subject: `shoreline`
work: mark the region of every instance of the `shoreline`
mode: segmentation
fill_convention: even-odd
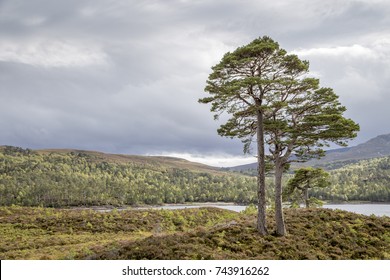
[[[194,208],[211,207],[220,208],[233,211],[238,212],[244,211],[249,205],[238,204],[230,202],[206,202],[204,203],[188,203],[156,205],[149,205],[127,206],[118,207],[108,206],[79,207],[61,208],[59,209],[80,211],[89,210],[100,212],[123,211],[127,210],[130,211],[155,210],[178,210]],[[325,203],[321,208],[336,209],[363,214],[363,215],[390,216],[390,203],[374,203],[366,202],[344,203],[336,202],[334,203]],[[384,206],[378,210],[377,210],[379,206]],[[359,210],[359,206],[364,207]]]

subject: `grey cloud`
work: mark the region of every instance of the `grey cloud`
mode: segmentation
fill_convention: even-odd
[[[385,109],[389,70],[385,61],[389,56],[387,44],[380,45],[380,39],[389,38],[389,4],[385,1],[345,1],[343,5],[336,1],[221,1],[107,1],[103,0],[87,1],[23,1],[0,1],[0,43],[0,91],[0,144],[16,145],[33,148],[68,147],[137,154],[190,153],[201,155],[225,154],[242,155],[242,144],[237,140],[225,139],[218,136],[216,130],[220,123],[213,120],[208,106],[196,102],[204,94],[203,89],[211,66],[219,61],[223,54],[249,42],[258,36],[269,35],[288,51],[300,49],[360,45],[383,56],[379,59],[351,58],[308,55],[313,71],[320,73],[323,84],[335,88],[348,108],[348,114],[362,124],[362,131],[358,142],[386,131],[383,119],[390,119]],[[68,58],[57,51],[36,47],[43,42],[55,46],[62,43],[75,53]],[[367,81],[372,81],[376,97],[367,107],[362,85],[367,92],[371,88]],[[91,62],[77,65],[77,54],[87,60],[95,51],[102,63]],[[15,54],[4,51],[6,43],[20,46]],[[48,62],[60,55],[58,64]],[[41,56],[47,63],[35,63]],[[383,110],[382,120],[378,115],[378,109]],[[24,59],[18,58],[16,54],[24,54]]]

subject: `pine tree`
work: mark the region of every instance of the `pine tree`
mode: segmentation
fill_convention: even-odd
[[[338,96],[329,88],[320,88],[318,79],[308,77],[309,62],[300,60],[296,55],[290,54],[280,48],[278,43],[266,36],[253,41],[245,46],[237,48],[234,52],[225,54],[220,62],[212,68],[212,72],[209,76],[205,90],[211,95],[198,101],[202,103],[212,103],[211,111],[216,113],[215,118],[224,113],[230,114],[231,118],[217,130],[221,136],[241,139],[244,144],[244,152],[250,152],[250,145],[255,140],[257,148],[258,176],[258,216],[257,227],[260,234],[267,235],[265,216],[266,203],[265,190],[265,176],[266,162],[272,163],[275,173],[275,218],[277,227],[276,233],[281,236],[287,234],[284,222],[282,207],[282,175],[292,161],[304,161],[314,157],[321,157],[324,153],[322,148],[332,142],[341,145],[346,145],[346,141],[356,136],[359,126],[349,119],[344,118],[342,114],[346,110],[338,101]],[[266,145],[270,153],[266,156],[265,149]]]
[[[287,183],[287,187],[283,193],[285,195],[288,197],[294,197],[294,193],[297,193],[297,199],[296,204],[301,202],[298,200],[303,200],[307,209],[313,204],[313,199],[309,198],[309,189],[314,188],[324,188],[330,186],[329,174],[321,168],[304,167],[306,168],[301,168],[295,171],[294,177],[290,179]]]

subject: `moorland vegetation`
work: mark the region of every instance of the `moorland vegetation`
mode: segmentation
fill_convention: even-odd
[[[101,212],[90,210],[64,210],[48,208],[11,206],[12,207],[0,207],[0,259],[166,259],[291,259],[390,259],[390,217],[366,216],[338,210],[322,209],[285,209],[286,223],[290,232],[289,236],[278,237],[273,233],[266,236],[259,235],[256,228],[256,207],[249,207],[241,213],[215,208],[205,208],[174,210],[132,210]],[[268,218],[268,229],[275,230],[275,223]],[[266,214],[271,217],[274,213],[270,211]]]

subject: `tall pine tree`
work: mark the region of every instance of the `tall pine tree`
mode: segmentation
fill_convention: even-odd
[[[280,48],[278,43],[265,35],[264,37],[253,40],[249,45],[237,48],[234,52],[225,54],[220,62],[212,68],[212,72],[209,76],[205,90],[211,95],[199,100],[202,103],[212,103],[211,111],[216,113],[215,118],[224,113],[230,114],[231,118],[217,130],[221,136],[240,138],[244,144],[244,152],[249,152],[251,143],[256,141],[258,168],[258,214],[257,227],[260,234],[264,235],[268,233],[266,225],[265,168],[267,160],[274,165],[275,176],[275,218],[277,227],[276,233],[281,236],[287,234],[282,209],[282,175],[292,161],[304,161],[314,157],[321,157],[324,153],[322,148],[332,142],[341,145],[346,145],[346,141],[356,136],[359,126],[349,119],[344,118],[342,114],[346,110],[338,101],[338,96],[329,88],[320,88],[318,79],[307,77],[309,69],[309,62],[300,60],[296,55],[290,54]],[[266,146],[269,153],[265,153]]]

